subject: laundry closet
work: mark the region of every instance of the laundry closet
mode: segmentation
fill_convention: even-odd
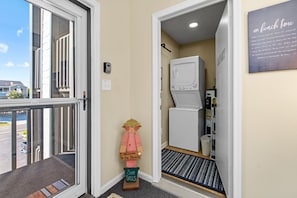
[[[170,61],[172,60],[189,57],[199,57],[200,61],[204,62],[199,64],[202,65],[203,63],[203,78],[204,82],[202,81],[204,87],[201,91],[201,95],[198,97],[205,98],[205,90],[210,89],[214,89],[215,85],[215,39],[213,38],[206,40],[188,44],[184,45],[178,45],[164,30],[161,34],[162,43],[165,43],[168,48],[171,52],[162,47],[162,105],[161,109],[162,113],[162,146],[169,145],[169,112],[174,111],[175,107],[179,106],[184,107],[188,105],[183,103],[183,98],[180,104],[175,105],[170,88]],[[191,108],[191,104],[186,108],[190,109],[194,109],[198,106],[200,106],[200,101],[196,99],[196,104],[192,104],[193,108]],[[203,105],[205,108],[205,101],[200,100]],[[205,119],[203,116],[203,123]],[[200,136],[202,135],[200,131]],[[178,111],[178,109],[175,110]]]
[[[201,137],[205,134],[214,134],[216,118],[210,116],[212,120],[208,122],[209,116],[205,105],[210,102],[211,114],[215,113],[214,107],[218,102],[220,106],[219,112],[220,116],[219,120],[220,132],[219,137],[220,141],[218,153],[220,157],[218,161],[223,168],[219,171],[228,195],[231,184],[229,174],[231,168],[227,165],[230,161],[230,157],[226,151],[230,148],[227,139],[230,138],[228,127],[230,120],[230,110],[229,106],[230,98],[230,81],[229,42],[229,31],[228,22],[224,21],[228,18],[228,9],[226,9],[227,1],[222,1],[218,3],[168,20],[161,23],[162,30],[161,35],[161,105],[162,148],[171,146],[195,152],[201,152]],[[190,14],[197,18],[198,15],[204,17],[202,23],[215,23],[211,28],[207,27],[199,40],[187,40],[190,36],[183,32],[187,27],[178,29],[180,25],[179,20],[188,23],[192,22],[196,19],[189,19]],[[198,87],[194,88],[197,85],[186,86],[176,88],[176,81],[172,80],[184,72],[189,76],[189,81],[196,75],[197,79]],[[197,62],[196,74],[191,74],[195,70],[191,69],[186,72],[178,69],[176,65],[181,61],[188,61]],[[215,160],[215,145],[213,141],[210,142],[210,155],[214,154],[211,159]],[[205,24],[200,23],[198,18],[198,25],[197,29],[189,29],[190,32],[200,31],[199,28],[205,28]],[[210,101],[205,100],[208,93],[210,93]],[[220,96],[217,99],[217,92],[218,88]],[[186,83],[187,77],[183,77]],[[215,134],[212,140],[216,140]]]

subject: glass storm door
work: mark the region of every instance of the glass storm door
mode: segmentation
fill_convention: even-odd
[[[9,192],[0,189],[0,194],[6,197],[21,197],[43,195],[52,197],[78,197],[86,192],[87,172],[87,147],[87,53],[87,11],[67,0],[28,0],[29,4],[30,38],[30,71],[30,85],[26,86],[16,81],[9,81],[6,89],[8,98],[1,99],[0,108],[0,117],[7,117],[6,121],[0,121],[0,144],[5,144],[5,149],[0,152],[0,185],[14,185]],[[20,99],[12,99],[12,93],[23,96]]]
[[[42,117],[43,137],[43,150],[41,158],[49,158],[53,156],[57,157],[60,161],[74,170],[73,178],[65,179],[60,175],[61,179],[71,186],[68,191],[60,193],[64,197],[74,197],[79,196],[86,191],[86,134],[87,128],[86,124],[87,108],[86,110],[87,71],[86,67],[87,63],[86,56],[87,46],[87,12],[82,8],[77,6],[69,1],[39,1],[32,1],[31,11],[32,45],[32,58],[33,74],[32,89],[31,93],[33,98],[47,99],[49,103],[63,102],[63,104],[54,105],[50,108],[43,109],[42,116],[33,115],[33,119],[38,127],[40,123],[39,119]],[[38,143],[31,145],[34,149]],[[60,181],[58,177],[56,181]]]

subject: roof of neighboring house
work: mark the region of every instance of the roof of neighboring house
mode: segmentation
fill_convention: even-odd
[[[6,80],[0,80],[0,86],[4,87],[2,86],[8,86],[17,85],[24,86],[24,84],[20,81]]]

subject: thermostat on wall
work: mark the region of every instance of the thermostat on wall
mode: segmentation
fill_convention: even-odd
[[[103,64],[104,68],[103,66],[104,73],[110,74],[111,72],[111,63],[107,62],[104,62],[104,66]]]

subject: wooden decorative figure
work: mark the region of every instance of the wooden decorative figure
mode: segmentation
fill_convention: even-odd
[[[141,157],[143,150],[140,137],[138,133],[138,130],[141,126],[139,122],[134,119],[130,119],[124,123],[123,128],[125,128],[125,131],[122,137],[120,151],[120,157],[121,159],[126,161],[126,167],[124,168],[125,172],[125,177],[123,187],[124,190],[133,189],[138,189],[139,187],[139,179],[137,176],[139,168],[137,165],[137,160]]]

